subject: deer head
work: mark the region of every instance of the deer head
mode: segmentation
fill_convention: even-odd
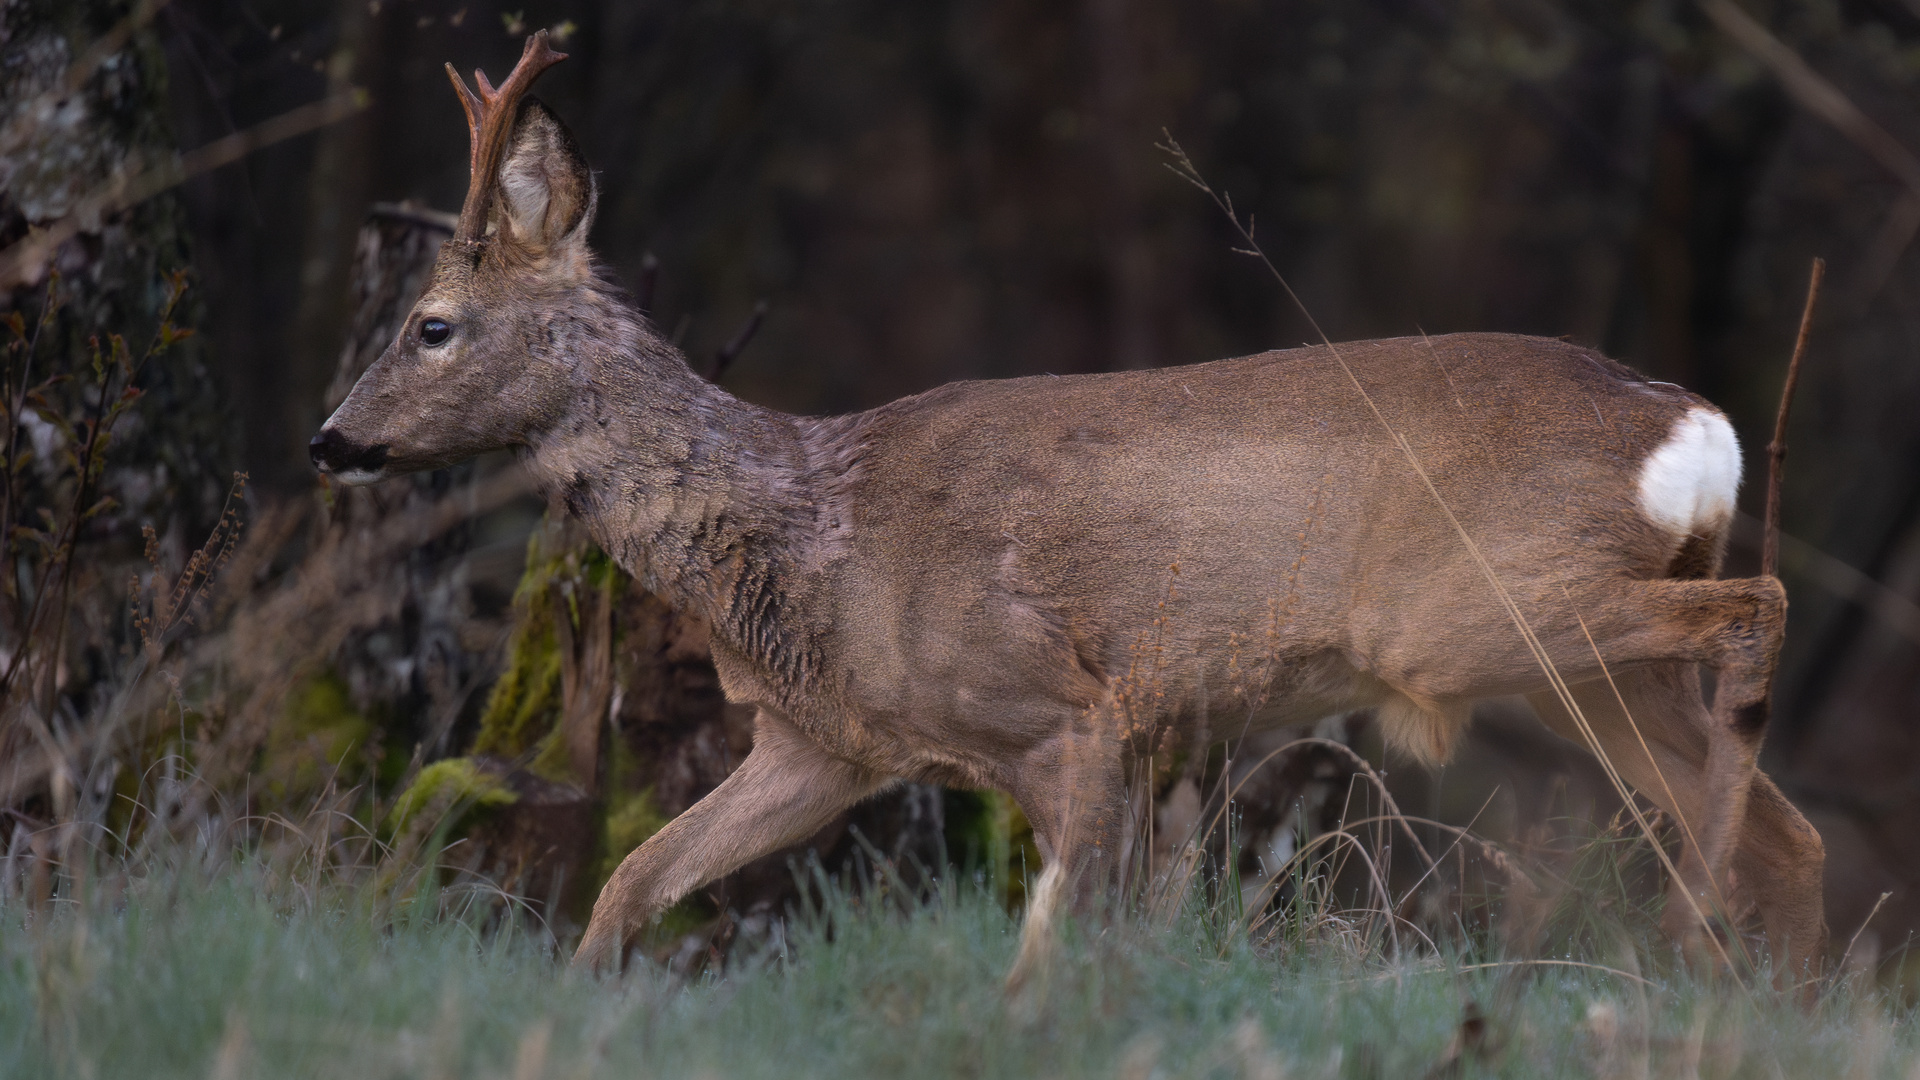
[[[369,483],[393,474],[447,466],[486,451],[519,445],[563,412],[570,379],[564,359],[536,348],[572,294],[593,280],[587,241],[597,198],[593,178],[571,135],[556,115],[526,92],[541,72],[566,57],[550,49],[544,29],[528,38],[520,61],[497,90],[476,70],[477,95],[447,66],[466,113],[470,135],[470,185],[454,236],[443,244],[431,277],[401,332],[310,442],[310,458],[319,469],[349,483]]]

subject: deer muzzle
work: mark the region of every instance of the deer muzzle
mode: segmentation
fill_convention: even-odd
[[[368,484],[383,478],[389,453],[389,444],[360,445],[355,443],[328,425],[309,441],[309,456],[316,468],[349,484]]]

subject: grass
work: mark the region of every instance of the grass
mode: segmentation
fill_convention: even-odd
[[[1626,974],[1559,964],[1502,965],[1495,945],[1463,941],[1393,959],[1326,934],[1263,941],[1219,933],[1220,920],[1197,901],[1163,930],[1129,920],[1069,927],[1046,991],[1033,1012],[1011,1016],[1000,984],[1017,947],[1019,923],[981,887],[948,884],[931,900],[904,903],[836,885],[755,956],[736,956],[725,975],[684,980],[654,967],[607,979],[572,974],[543,932],[440,893],[380,903],[374,875],[330,885],[250,854],[201,871],[183,857],[133,876],[102,874],[33,915],[19,893],[0,902],[0,1075],[24,1077],[691,1077],[896,1076],[935,1077],[1912,1076],[1920,1073],[1915,1014],[1874,990],[1842,981],[1810,1009],[1749,982],[1685,974],[1652,938],[1633,944]]]

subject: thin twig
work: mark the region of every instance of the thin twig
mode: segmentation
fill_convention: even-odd
[[[1835,128],[1895,176],[1914,194],[1920,197],[1920,158],[1871,118],[1830,81],[1818,73],[1804,58],[1729,0],[1699,0],[1702,8],[1728,36],[1772,70],[1790,96],[1801,106]]]
[[[345,119],[364,109],[370,100],[364,91],[357,90],[293,109],[245,131],[229,135],[188,152],[169,157],[135,174],[120,173],[88,194],[68,214],[34,231],[0,252],[0,290],[36,281],[58,248],[68,240],[110,216],[130,208],[197,175],[233,163],[256,150]]]
[[[1787,451],[1787,430],[1791,405],[1807,344],[1826,265],[1824,259],[1816,257],[1812,262],[1805,304],[1781,396],[1772,441],[1768,444],[1769,468],[1760,571],[1763,576],[1776,576],[1778,564],[1781,487]]]
[[[1797,52],[1729,0],[1699,0],[1703,10],[1729,37],[1771,70],[1794,101],[1838,131],[1900,181],[1907,190],[1893,205],[1879,238],[1856,274],[1852,303],[1863,307],[1875,297],[1920,226],[1920,157],[1868,115],[1832,82],[1820,74]]]
[[[368,210],[371,218],[402,222],[449,234],[453,233],[457,226],[457,216],[446,212],[404,203],[377,202]]]
[[[718,350],[707,376],[709,382],[718,382],[734,361],[753,339],[760,327],[768,311],[768,303],[761,299],[755,305],[748,319],[735,336]]]
[[[56,316],[61,302],[59,294],[60,279],[57,271],[49,275],[40,312],[35,321],[33,335],[23,343],[10,343],[5,392],[6,427],[4,444],[0,449],[0,488],[0,566],[12,566],[9,550],[13,525],[16,474],[19,469],[17,451],[20,422],[32,383],[32,368],[42,334]],[[11,354],[23,345],[24,352],[16,392]],[[0,595],[17,594],[17,587],[11,580],[0,586]],[[24,637],[26,628],[16,625],[15,630]],[[17,612],[9,604],[9,614],[17,616]]]

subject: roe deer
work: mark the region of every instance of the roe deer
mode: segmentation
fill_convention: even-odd
[[[1009,791],[1033,825],[1046,867],[1028,924],[1027,946],[1054,905],[1111,888],[1127,824],[1124,769],[1143,745],[1206,737],[1206,717],[1236,712],[1257,729],[1371,705],[1391,743],[1425,762],[1445,761],[1477,698],[1526,693],[1551,728],[1581,742],[1579,712],[1624,779],[1683,823],[1685,847],[1666,913],[1668,932],[1698,948],[1706,914],[1756,904],[1781,970],[1805,976],[1824,952],[1820,837],[1755,765],[1786,608],[1777,579],[1716,580],[1742,465],[1730,424],[1704,400],[1568,342],[1497,334],[1462,334],[1312,347],[1161,370],[955,383],[852,416],[792,417],[744,402],[702,379],[598,271],[587,245],[595,180],[564,125],[525,91],[557,55],[540,32],[498,92],[477,72],[477,96],[451,71],[471,128],[471,183],[459,221],[407,326],[311,441],[317,467],[355,484],[508,447],[644,587],[711,620],[713,656],[728,697],[758,707],[753,751],[725,783],[626,857],[599,897],[575,963],[619,964],[631,937],[691,889],[813,832],[837,813],[899,779]],[[1152,626],[1156,687],[1129,700],[1126,670]],[[1698,664],[1718,673],[1712,708],[1703,702]],[[1238,654],[1252,644],[1262,653],[1251,677]]]

